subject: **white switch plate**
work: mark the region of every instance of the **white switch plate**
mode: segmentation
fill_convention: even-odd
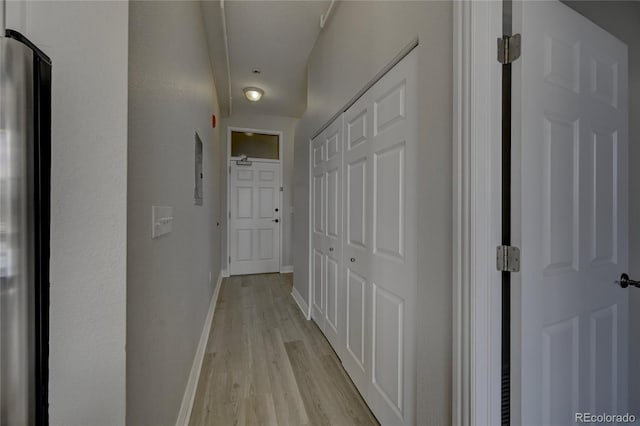
[[[172,232],[173,212],[173,208],[169,206],[152,206],[152,240],[166,234]]]

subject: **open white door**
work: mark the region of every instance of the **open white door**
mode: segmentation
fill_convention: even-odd
[[[514,163],[516,197],[514,223],[521,228],[521,326],[514,329],[514,344],[520,352],[520,394],[514,392],[522,411],[511,423],[526,425],[575,425],[576,413],[625,414],[627,409],[628,292],[613,284],[628,267],[628,210],[627,157],[628,151],[627,46],[559,1],[526,1],[515,5],[514,32],[522,33],[522,57],[514,63],[514,118],[522,121],[513,134],[516,151]]]
[[[247,165],[238,165],[236,161],[232,161],[230,167],[230,275],[278,272],[280,268],[280,230],[279,226],[280,174],[280,164],[273,162],[262,162],[254,161]]]

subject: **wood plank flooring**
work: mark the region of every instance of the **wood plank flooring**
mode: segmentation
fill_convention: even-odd
[[[292,274],[266,274],[231,277],[223,280],[218,300],[190,421],[190,426],[265,425],[290,426],[317,425],[378,425],[319,328],[311,321],[306,320],[291,296]]]

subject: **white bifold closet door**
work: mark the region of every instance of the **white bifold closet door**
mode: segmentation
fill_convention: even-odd
[[[416,202],[417,100],[416,95],[417,59],[415,52],[409,54],[372,87],[332,125],[312,141],[312,315],[332,344],[336,338],[340,343],[334,346],[352,380],[382,425],[412,425],[415,421],[415,339],[415,300],[417,291],[417,213]],[[328,235],[342,235],[342,265],[334,291],[332,282],[333,262],[341,263],[325,247],[336,249]],[[335,233],[331,226],[338,223],[340,214],[332,217],[339,202],[333,198],[333,187],[343,179],[340,192],[343,233]],[[342,158],[342,175],[333,166],[331,158]],[[338,327],[334,330],[326,319],[335,317]],[[332,303],[338,310],[334,317]],[[335,146],[339,151],[332,154]]]
[[[342,119],[340,116],[312,142],[312,157],[313,171],[312,175],[313,197],[313,247],[312,260],[313,280],[312,317],[324,333],[336,352],[341,358],[344,345],[344,316],[344,283],[342,279],[342,170]]]

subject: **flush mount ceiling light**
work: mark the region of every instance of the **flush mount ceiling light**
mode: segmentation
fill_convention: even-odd
[[[247,87],[243,89],[246,99],[252,102],[256,102],[260,100],[264,94],[264,92],[262,89],[255,87]]]

